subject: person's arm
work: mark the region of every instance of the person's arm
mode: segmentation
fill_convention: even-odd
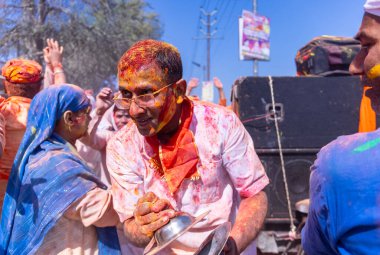
[[[111,191],[109,190],[104,190],[100,188],[95,188],[87,193],[80,199],[77,202],[73,203],[65,213],[64,216],[70,219],[82,221],[83,225],[87,227],[93,225],[99,227],[115,226],[119,223],[119,219],[117,214],[113,207]]]
[[[263,224],[267,211],[267,198],[263,190],[269,181],[262,164],[254,149],[253,142],[250,136],[240,121],[234,113],[230,112],[220,121],[225,122],[226,129],[225,131],[226,135],[222,157],[223,163],[236,190],[242,199],[238,211],[235,223],[230,234],[230,238],[225,248],[226,254],[236,254],[244,251],[257,236]]]
[[[239,254],[245,250],[248,246],[257,236],[259,232],[263,225],[267,210],[267,205],[268,205],[266,193],[262,191],[252,197],[247,198],[243,198],[240,204],[236,220],[234,225],[230,234],[230,238],[229,242],[235,242],[236,248],[236,252],[233,252],[231,246],[235,245],[230,243],[226,250],[227,254]]]
[[[66,83],[66,79],[64,71],[62,64],[62,60],[63,46],[59,46],[59,44],[56,40],[48,38],[47,41],[47,47],[44,48],[44,57],[46,64],[46,69],[45,74],[49,75],[49,73],[53,73],[49,77],[53,77],[52,84],[62,84]]]
[[[224,91],[223,89],[223,85],[219,78],[215,77],[213,78],[214,86],[217,88],[219,96],[219,105],[226,106],[227,104],[227,103]]]
[[[192,79],[188,82],[185,95],[188,96],[190,96],[191,92],[194,88],[198,86],[199,82],[200,81],[196,78],[190,78]]]
[[[6,123],[4,116],[0,113],[0,159],[2,155],[3,154],[6,143],[5,135],[6,135],[5,125]]]
[[[112,96],[112,89],[105,87],[99,93],[96,97],[96,108],[92,111],[91,116],[91,121],[90,121],[87,135],[81,138],[80,141],[84,144],[98,150],[104,149],[107,144],[107,142],[113,134],[113,131],[105,130],[98,130],[99,125],[105,112],[113,105]]]

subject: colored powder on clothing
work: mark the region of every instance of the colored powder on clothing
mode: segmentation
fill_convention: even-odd
[[[376,146],[380,143],[380,138],[376,138],[378,139],[371,140],[358,147],[354,149],[354,152],[361,152],[366,151],[370,149],[375,147]]]
[[[380,77],[380,64],[377,64],[368,71],[367,76],[370,79],[374,79]]]

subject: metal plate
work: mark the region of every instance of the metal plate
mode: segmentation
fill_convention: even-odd
[[[180,232],[171,239],[169,240],[165,243],[161,245],[159,245],[150,250],[149,248],[146,252],[144,249],[144,254],[147,255],[154,255],[156,254],[166,247],[171,243],[181,236],[189,230],[195,225],[206,217],[210,212],[211,211],[208,211],[204,213],[195,218],[194,222],[182,231]],[[148,248],[150,245],[147,246],[147,247]]]
[[[231,223],[229,222],[225,222],[212,231],[209,236],[205,239],[198,250],[194,255],[217,255],[221,254],[222,251],[229,237],[229,236],[231,229]]]

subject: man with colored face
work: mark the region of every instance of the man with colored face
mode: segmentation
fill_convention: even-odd
[[[308,255],[325,254],[380,254],[380,177],[379,173],[380,157],[380,130],[374,132],[362,133],[341,137],[321,149],[313,166],[310,179],[310,206],[308,218],[306,225],[302,232],[302,241],[304,249]],[[366,92],[372,101],[372,107],[379,115],[380,109],[380,4],[380,0],[368,0],[364,6],[365,12],[357,38],[361,43],[361,49],[351,64],[350,69],[352,74],[361,76],[363,84],[370,87]]]
[[[115,130],[118,130],[125,126],[129,121],[130,119],[128,111],[121,109],[116,108],[118,107],[113,107],[113,124],[114,122],[117,129]]]
[[[111,175],[114,207],[124,225],[124,234],[134,244],[143,248],[148,244],[154,232],[165,224],[179,212],[185,212],[195,217],[211,210],[208,216],[167,247],[162,249],[159,254],[193,254],[200,246],[203,240],[219,225],[227,221],[233,222],[233,227],[224,250],[228,254],[256,254],[256,249],[254,241],[263,223],[267,209],[267,201],[263,189],[268,183],[268,178],[254,149],[252,140],[235,114],[224,107],[199,101],[193,101],[185,96],[186,81],[182,79],[182,64],[180,55],[177,49],[168,43],[152,40],[144,40],[133,45],[121,58],[118,65],[119,93],[115,98],[115,103],[118,108],[127,109],[132,120],[111,139],[107,148],[107,164]]]

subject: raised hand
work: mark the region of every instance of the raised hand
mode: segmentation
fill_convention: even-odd
[[[219,89],[223,89],[223,85],[219,78],[215,77],[213,79],[214,86]]]
[[[113,93],[111,89],[106,87],[103,87],[96,97],[96,113],[99,115],[101,115],[113,105],[113,101],[112,99]]]
[[[197,78],[191,78],[191,79],[188,84],[188,87],[192,89],[198,86],[199,84],[199,79]]]
[[[48,38],[47,41],[47,47],[44,48],[44,59],[46,63],[46,64],[50,66],[53,71],[54,69],[55,68],[62,68],[62,60],[63,46],[60,46],[58,42],[58,41],[55,40],[51,38]]]

